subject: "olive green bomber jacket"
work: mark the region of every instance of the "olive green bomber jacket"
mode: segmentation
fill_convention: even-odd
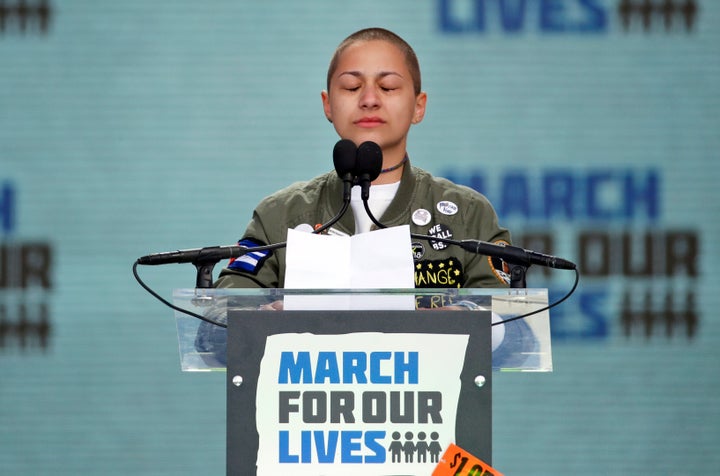
[[[397,193],[385,212],[377,221],[389,227],[409,224],[411,233],[456,240],[473,239],[495,243],[510,244],[510,233],[499,225],[497,215],[486,197],[474,190],[431,175],[422,169],[406,164]],[[343,183],[334,171],[305,182],[298,182],[267,197],[254,210],[252,218],[239,244],[250,247],[284,242],[287,238],[287,230],[301,225],[314,227],[327,222],[338,213],[342,204]],[[415,284],[417,288],[494,287],[508,286],[509,281],[507,270],[502,261],[467,251],[457,246],[437,241],[413,239],[412,245],[415,264]],[[285,248],[269,252],[250,253],[230,263],[220,274],[215,287],[283,287],[285,274]],[[330,233],[355,234],[354,214],[348,212],[330,229]]]

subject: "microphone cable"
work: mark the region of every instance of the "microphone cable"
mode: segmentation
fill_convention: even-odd
[[[172,309],[213,325],[224,328],[227,328],[227,324],[215,321],[211,319],[186,309],[180,307],[170,302],[161,296],[147,285],[140,277],[137,271],[137,268],[139,264],[139,260],[136,260],[132,268],[133,274],[136,280],[140,285],[143,288],[152,296],[167,306]]]
[[[575,277],[573,286],[571,288],[562,298],[539,309],[532,311],[497,322],[491,324],[491,328],[493,326],[500,325],[512,322],[517,320],[524,319],[530,316],[541,313],[555,307],[563,302],[569,298],[575,291],[578,285],[580,275],[578,269],[572,269],[575,273]]]

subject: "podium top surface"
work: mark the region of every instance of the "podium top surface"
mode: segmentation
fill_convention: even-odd
[[[460,296],[511,296],[519,298],[529,298],[547,296],[547,289],[543,288],[391,288],[387,289],[371,288],[362,288],[344,289],[340,288],[328,289],[300,289],[278,288],[179,288],[172,291],[175,297],[204,295],[217,296],[257,296],[280,297],[288,295],[437,295]]]
[[[327,290],[305,289],[242,289],[238,288],[210,289],[183,288],[174,290],[173,299],[176,306],[225,326],[230,312],[272,312],[277,310],[348,311],[369,311],[447,309],[449,305],[460,312],[466,312],[468,318],[491,319],[493,371],[552,371],[552,364],[549,314],[546,310],[525,318],[506,323],[503,321],[547,307],[548,297],[546,289],[472,288],[394,289],[337,289]],[[227,342],[227,333],[224,327],[214,325],[182,312],[175,311],[182,371],[222,371],[226,369],[225,354]]]
[[[175,303],[181,307],[187,304],[194,308],[221,304],[234,309],[277,310],[277,306],[271,307],[266,304],[281,302],[283,310],[401,310],[430,309],[453,305],[463,305],[470,309],[475,308],[474,304],[483,308],[489,308],[502,302],[522,308],[529,306],[540,308],[547,305],[548,299],[547,289],[535,288],[520,289],[514,288],[422,288],[398,289],[297,289],[275,288],[184,288],[174,290],[173,296]]]

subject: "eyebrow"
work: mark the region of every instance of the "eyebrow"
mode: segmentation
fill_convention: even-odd
[[[389,76],[397,76],[403,78],[402,74],[392,71],[382,71],[375,76],[379,79]],[[358,78],[362,78],[366,76],[359,71],[350,70],[352,71],[345,71],[339,74],[338,79],[344,75],[349,75]]]

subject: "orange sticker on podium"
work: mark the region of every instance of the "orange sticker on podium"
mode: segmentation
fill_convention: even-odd
[[[502,474],[478,458],[472,455],[455,444],[450,444],[432,474],[432,476],[503,476]]]

